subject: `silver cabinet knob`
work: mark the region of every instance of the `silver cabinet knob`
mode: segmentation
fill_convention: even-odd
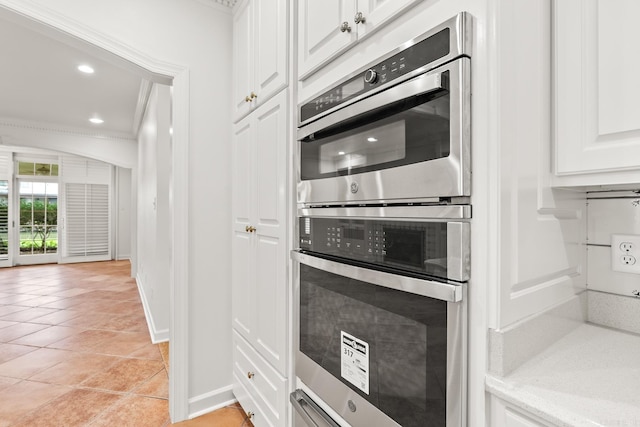
[[[359,12],[355,15],[354,20],[354,21],[356,24],[365,23],[366,21],[366,19],[362,13],[363,12]]]
[[[345,32],[351,32],[351,27],[350,27],[348,22],[346,21],[344,22],[343,22],[340,28],[340,31],[344,33]]]

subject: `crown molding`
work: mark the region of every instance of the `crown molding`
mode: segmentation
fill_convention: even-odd
[[[53,132],[53,133],[87,137],[105,139],[112,139],[137,142],[137,138],[134,134],[117,132],[95,132],[81,128],[67,127],[44,122],[29,121],[15,118],[0,117],[0,133],[2,132],[2,128],[10,127],[11,128],[18,128],[44,132]]]
[[[210,0],[208,1],[212,1],[215,3],[220,4],[229,8],[233,8],[237,2],[237,0]]]
[[[238,1],[236,0],[194,0],[207,6],[212,7],[216,9],[226,13],[230,13]]]

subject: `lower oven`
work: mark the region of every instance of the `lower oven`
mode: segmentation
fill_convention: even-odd
[[[395,208],[387,208],[382,217],[370,217],[361,210],[377,209],[377,215],[385,208],[354,208],[332,209],[329,215],[320,209],[311,209],[299,219],[300,249],[292,252],[296,277],[296,374],[299,387],[291,396],[296,427],[337,426],[347,424],[354,427],[429,427],[461,427],[466,424],[466,287],[469,269],[469,227],[467,207],[438,207],[440,215],[424,220],[422,211],[433,207],[405,207],[414,217],[389,217]],[[452,209],[457,211],[454,219],[438,217],[450,213]]]

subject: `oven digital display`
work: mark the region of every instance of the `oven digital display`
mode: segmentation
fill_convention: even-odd
[[[386,249],[385,261],[408,266],[420,269],[424,267],[424,244],[425,240],[424,235],[424,230],[421,229],[409,230],[386,227],[384,228],[385,242],[385,251]]]
[[[345,100],[357,94],[364,89],[364,80],[360,78],[352,80],[342,86],[342,95],[341,100]]]

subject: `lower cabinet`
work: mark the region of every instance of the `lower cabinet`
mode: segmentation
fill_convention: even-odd
[[[515,408],[506,402],[492,395],[490,396],[490,410],[488,426],[491,427],[552,427],[552,425],[525,411],[519,408]]]
[[[274,427],[285,427],[286,423],[288,406],[287,379],[283,377],[263,358],[234,330],[233,335],[233,368],[234,382],[233,389],[236,397],[251,420],[255,427],[269,426]]]

